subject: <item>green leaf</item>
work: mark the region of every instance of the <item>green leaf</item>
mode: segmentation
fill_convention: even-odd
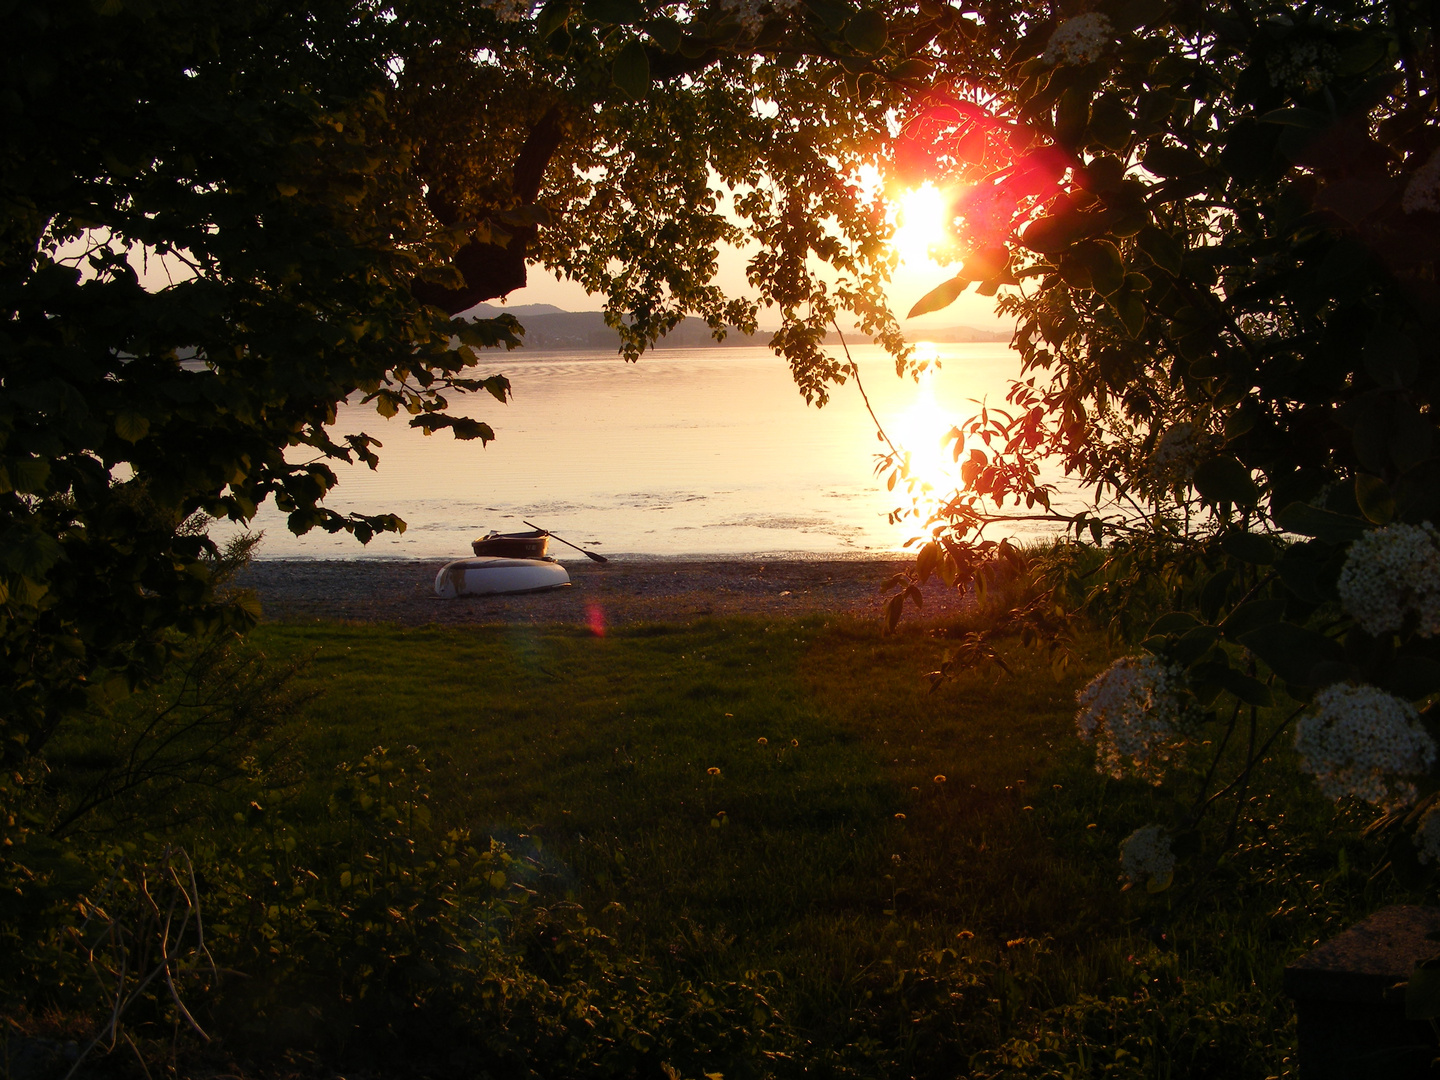
[[[1329,546],[1320,541],[1305,541],[1287,547],[1275,567],[1284,585],[1296,597],[1307,604],[1323,604],[1335,599],[1335,583],[1343,556],[1343,548]]]
[[[1378,477],[1363,473],[1357,473],[1355,479],[1355,492],[1357,504],[1366,518],[1377,525],[1386,525],[1393,519],[1396,503],[1384,481]]]
[[[929,62],[917,57],[913,57],[906,60],[888,72],[890,78],[897,81],[919,83],[928,83],[934,73],[934,65]]]
[[[1390,324],[1382,321],[1375,326],[1367,337],[1363,350],[1363,355],[1366,371],[1382,386],[1399,389],[1410,384],[1418,374],[1420,365],[1419,356],[1414,341],[1407,335]]]
[[[1286,606],[1285,599],[1266,599],[1248,602],[1237,607],[1220,625],[1221,632],[1229,639],[1236,640],[1248,633],[1263,627],[1282,621]]]
[[[1125,266],[1118,247],[1112,242],[1100,240],[1089,240],[1075,245],[1067,255],[1087,270],[1093,288],[1105,296],[1110,296],[1119,291],[1125,280]]]
[[[1294,107],[1272,110],[1258,118],[1261,123],[1311,130],[1320,130],[1329,126],[1331,120],[1325,113],[1306,108]]]
[[[40,457],[24,457],[11,460],[8,467],[9,479],[14,491],[24,494],[42,494],[50,477],[51,469],[49,462]]]
[[[643,43],[636,39],[629,42],[621,49],[612,69],[612,77],[615,84],[632,100],[641,100],[649,93],[651,86],[651,74],[649,60]]]
[[[1317,666],[1324,664],[1340,664],[1343,660],[1343,651],[1340,644],[1320,633],[1288,622],[1280,622],[1253,631],[1239,638],[1240,643],[1262,660],[1283,681],[1300,686],[1314,686],[1311,680]]]
[[[921,298],[908,312],[907,318],[913,318],[934,311],[941,310],[952,304],[971,282],[971,278],[961,275],[944,282]]]
[[[1134,129],[1134,119],[1126,108],[1123,99],[1113,92],[1100,95],[1092,104],[1089,122],[1089,130],[1092,138],[1109,149],[1121,151],[1128,145]]]
[[[1146,170],[1157,176],[1164,178],[1172,178],[1188,176],[1203,171],[1206,167],[1204,161],[1192,150],[1183,147],[1164,145],[1155,145],[1148,150],[1141,163]]]
[[[1259,491],[1250,476],[1250,471],[1234,457],[1224,456],[1211,459],[1201,464],[1196,470],[1194,478],[1195,486],[1204,499],[1213,504],[1229,503],[1241,506],[1252,506],[1258,498]]]
[[[63,552],[59,543],[51,536],[43,532],[35,531],[24,534],[18,542],[13,539],[13,532],[7,534],[4,549],[4,562],[7,567],[26,578],[41,579],[61,559]]]
[[[569,0],[550,0],[541,9],[536,18],[536,30],[539,37],[542,41],[546,40],[567,24],[571,10]]]
[[[1187,631],[1199,625],[1199,621],[1193,614],[1183,611],[1175,611],[1161,616],[1152,623],[1147,632],[1147,636],[1153,636],[1173,634]]]
[[[597,23],[617,25],[637,24],[646,20],[647,14],[643,5],[636,0],[585,0],[582,9],[586,18]]]
[[[1055,136],[1057,143],[1064,147],[1075,148],[1081,145],[1089,119],[1091,92],[1090,87],[1079,85],[1070,86],[1062,95],[1056,109],[1055,126]]]
[[[148,419],[142,415],[129,411],[124,411],[117,414],[115,418],[115,429],[118,436],[122,439],[133,444],[141,440],[148,434],[150,426]]]
[[[1440,458],[1431,458],[1417,464],[1403,472],[1392,487],[1398,517],[1406,522],[1415,523],[1440,520]]]
[[[1154,226],[1145,226],[1137,236],[1137,243],[1141,251],[1145,253],[1157,267],[1173,276],[1180,276],[1184,251],[1182,245],[1166,232]]]
[[[1207,653],[1219,640],[1219,631],[1213,626],[1199,625],[1181,636],[1173,647],[1173,655],[1184,667],[1194,663]]]
[[[1143,330],[1147,316],[1145,305],[1140,296],[1128,290],[1123,290],[1109,301],[1115,310],[1130,338],[1138,340]]]
[[[1032,250],[1048,255],[1060,253],[1094,229],[1098,223],[1093,216],[1071,210],[1067,210],[1038,220],[1027,227],[1021,239],[1022,243]]]
[[[1274,543],[1268,537],[1242,529],[1233,529],[1223,537],[1221,547],[1225,553],[1241,561],[1257,565],[1269,565],[1275,562],[1278,552]]]
[[[888,31],[884,17],[879,11],[872,9],[865,9],[853,16],[845,25],[844,33],[845,41],[862,54],[873,55],[883,49],[888,39]]]
[[[1370,33],[1341,51],[1337,71],[1343,75],[1358,75],[1368,70],[1386,56],[1389,44],[1387,35],[1380,33]]]
[[[1234,695],[1246,704],[1262,708],[1273,707],[1274,701],[1270,688],[1258,680],[1232,668],[1215,671],[1213,676],[1223,689]]]
[[[661,49],[668,53],[673,53],[679,51],[683,38],[683,27],[673,19],[662,18],[649,21],[643,24],[643,28]]]
[[[1411,973],[1405,992],[1405,1014],[1407,1019],[1421,1021],[1440,1018],[1440,968],[1421,966]]]
[[[1433,659],[1411,654],[1402,654],[1395,657],[1379,680],[1379,684],[1388,691],[1407,700],[1416,701],[1440,691],[1440,663]]]
[[[1305,503],[1293,502],[1274,515],[1275,522],[1283,530],[1290,533],[1317,538],[1331,544],[1343,544],[1361,538],[1371,527],[1363,520],[1311,506]]]

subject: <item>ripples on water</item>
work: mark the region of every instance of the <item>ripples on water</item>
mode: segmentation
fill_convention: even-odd
[[[612,353],[494,355],[483,368],[509,376],[515,399],[504,407],[484,393],[456,401],[454,412],[487,421],[498,435],[487,448],[443,433],[428,437],[407,426],[405,413],[387,422],[368,406],[342,406],[337,427],[344,434],[363,430],[384,442],[379,470],[340,466],[340,483],[326,504],[340,512],[396,513],[409,524],[405,534],[380,536],[364,547],[346,535],[290,535],[281,514],[267,502],[254,525],[266,531],[261,558],[461,557],[469,554],[469,541],[489,529],[520,530],[524,518],[605,554],[836,557],[874,556],[899,551],[915,530],[914,524],[890,525],[886,514],[900,502],[873,474],[878,439],[854,384],[837,387],[823,410],[805,405],[784,363],[764,348],[717,348],[647,352],[637,364],[626,364]],[[875,346],[854,349],[871,402],[892,438],[917,454],[939,457],[939,440],[951,425],[977,411],[973,398],[1003,405],[1009,379],[1018,374],[1018,357],[1001,343],[930,345],[942,368],[918,383],[896,378],[892,362]],[[553,555],[581,557],[552,543]]]

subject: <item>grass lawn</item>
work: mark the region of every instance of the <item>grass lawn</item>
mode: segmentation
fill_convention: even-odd
[[[870,625],[818,618],[795,621],[719,620],[593,635],[568,629],[263,625],[252,638],[269,655],[313,657],[301,680],[319,693],[290,732],[312,780],[376,747],[417,746],[433,771],[427,779],[436,821],[502,839],[526,870],[513,885],[542,901],[573,899],[656,970],[718,983],[756,974],[789,1035],[772,1059],[797,1075],[915,1076],[998,1075],[1272,1076],[1285,1070],[1294,1030],[1278,985],[1282,964],[1397,892],[1382,878],[1368,880],[1367,855],[1351,828],[1276,765],[1282,795],[1249,805],[1238,851],[1197,889],[1182,881],[1159,897],[1119,888],[1116,846],[1168,793],[1100,778],[1073,733],[1074,692],[1104,660],[1098,645],[1068,680],[1056,683],[1043,656],[1013,648],[1011,677],[976,672],[929,694],[922,675],[940,660],[945,643],[915,630],[884,638]]]

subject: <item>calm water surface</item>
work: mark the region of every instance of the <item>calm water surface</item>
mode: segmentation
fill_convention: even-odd
[[[876,430],[853,383],[835,389],[823,410],[804,404],[785,364],[766,349],[746,347],[648,352],[637,364],[626,364],[612,353],[495,356],[487,367],[511,379],[515,398],[504,406],[483,394],[462,399],[454,411],[487,421],[499,436],[487,447],[442,433],[429,438],[406,426],[404,413],[388,422],[368,406],[342,406],[337,431],[364,431],[383,441],[380,469],[339,467],[340,484],[326,503],[338,512],[396,512],[409,526],[404,534],[381,536],[364,548],[348,536],[291,535],[273,504],[263,507],[255,526],[265,530],[261,558],[463,557],[471,540],[489,529],[520,530],[524,518],[605,554],[856,557],[897,552],[915,531],[914,524],[891,525],[886,514],[901,502],[874,477]],[[1018,357],[1003,343],[929,346],[941,367],[918,382],[896,378],[892,362],[872,345],[854,350],[871,403],[893,439],[940,469],[939,440],[952,424],[974,413],[981,398],[1002,406],[1009,379],[1018,374]],[[568,549],[552,543],[552,552],[565,559]]]

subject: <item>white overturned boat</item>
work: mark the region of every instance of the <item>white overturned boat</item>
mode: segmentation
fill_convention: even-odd
[[[442,598],[453,598],[459,596],[481,596],[540,591],[570,586],[568,571],[552,559],[477,557],[451,562],[438,572],[435,582],[435,593]]]

